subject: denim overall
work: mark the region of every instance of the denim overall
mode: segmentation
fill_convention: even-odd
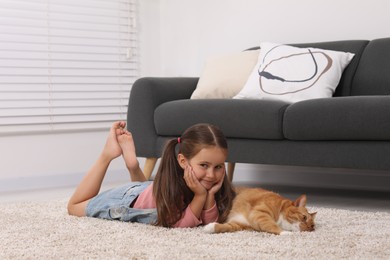
[[[137,209],[130,207],[132,203],[152,182],[150,180],[146,182],[131,182],[125,185],[102,192],[90,200],[86,208],[86,216],[111,220],[117,220],[129,222],[135,222],[149,224],[155,223],[157,219],[157,213],[156,209]]]

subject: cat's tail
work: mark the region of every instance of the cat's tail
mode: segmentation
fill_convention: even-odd
[[[254,230],[250,227],[236,222],[230,222],[221,224],[216,222],[208,224],[204,227],[204,231],[207,233],[216,233],[233,232],[245,230]]]

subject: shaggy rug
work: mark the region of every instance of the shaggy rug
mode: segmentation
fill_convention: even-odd
[[[324,208],[308,208],[312,211],[317,211],[317,230],[313,232],[294,233],[287,235],[280,236],[249,231],[223,234],[206,234],[201,227],[190,229],[169,229],[134,223],[128,223],[88,218],[79,218],[66,215],[66,201],[2,203],[1,205],[0,226],[0,259],[184,259],[341,259],[390,259],[390,213],[373,213]]]

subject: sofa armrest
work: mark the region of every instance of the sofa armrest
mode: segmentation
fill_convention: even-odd
[[[127,128],[132,133],[137,151],[137,156],[144,157],[158,157],[156,149],[157,136],[154,124],[154,112],[157,107],[163,103],[175,100],[190,98],[197,85],[199,78],[181,77],[170,78],[154,77],[145,77],[137,80],[132,87],[129,100],[127,118]]]

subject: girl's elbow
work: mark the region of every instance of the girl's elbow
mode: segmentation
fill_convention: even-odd
[[[69,202],[68,201],[67,208],[68,215],[70,215],[74,216],[75,214],[74,209],[74,205]]]
[[[69,215],[74,216],[80,217],[85,216],[86,216],[85,212],[85,208],[81,207],[83,206],[78,204],[72,204],[70,201],[67,205],[67,211]]]

